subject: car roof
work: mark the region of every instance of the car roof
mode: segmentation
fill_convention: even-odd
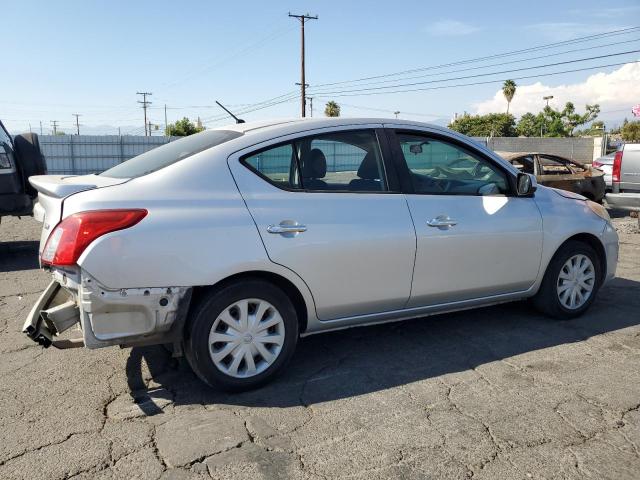
[[[266,120],[227,125],[214,129],[238,131],[244,133],[251,133],[255,132],[266,133],[283,129],[297,131],[338,126],[375,124],[398,125],[425,127],[444,131],[449,130],[437,125],[421,122],[387,118],[365,117],[318,117],[314,118],[290,118]]]

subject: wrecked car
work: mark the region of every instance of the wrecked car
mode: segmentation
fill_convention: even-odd
[[[529,152],[510,152],[496,151],[499,155],[508,161],[520,171],[527,173],[534,174],[539,184],[580,194],[595,202],[601,203],[605,195],[606,185],[603,171],[561,156],[543,153]]]
[[[600,287],[616,273],[619,240],[604,207],[570,192],[537,186],[535,176],[524,173],[473,139],[441,127],[402,120],[327,118],[244,123],[206,131],[166,144],[94,176],[35,176],[29,180],[39,193],[33,216],[43,224],[39,250],[41,266],[52,274],[52,282],[29,313],[22,330],[35,342],[61,348],[170,344],[175,356],[184,355],[199,378],[210,385],[232,390],[253,389],[274,378],[291,358],[300,336],[358,326],[394,321],[530,298],[539,311],[562,320],[582,315],[593,302]]]
[[[17,135],[13,139],[0,120],[0,217],[5,216],[27,216],[32,214],[33,202],[37,195],[37,191],[27,182],[30,176],[47,174],[46,165],[40,149],[37,133],[28,133]]]

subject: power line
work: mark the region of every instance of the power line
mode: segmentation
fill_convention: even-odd
[[[247,113],[261,109],[261,108],[261,106],[266,105],[266,107],[290,101],[297,97],[298,93],[294,91],[288,93],[277,96],[270,99],[255,103],[246,105],[244,109],[239,110],[241,111],[235,112],[238,114]],[[215,116],[207,117],[203,118],[202,121],[210,122],[219,119],[223,119],[228,117],[225,115],[213,115]],[[255,107],[260,107],[260,108],[253,108]]]
[[[395,113],[395,110],[378,108],[361,106],[348,103],[340,102],[340,106],[344,106],[361,110],[375,111],[383,113]],[[421,113],[412,112],[408,112],[403,110],[402,113],[408,115],[414,116],[431,117],[437,118],[440,117],[446,117],[449,115],[441,114],[433,114],[421,112]],[[320,97],[319,98],[330,99],[333,97]]]
[[[640,52],[640,49],[584,58],[527,67],[471,75],[435,80],[398,84],[386,86],[362,88],[349,90],[333,91],[312,91],[317,95],[335,95],[345,93],[353,93],[404,87],[460,80],[503,74],[536,69],[569,64],[630,54]]]
[[[579,43],[615,36],[623,35],[640,30],[640,26],[636,26],[618,30],[580,37],[564,41],[551,43],[532,47],[479,57],[448,63],[405,70],[397,72],[358,78],[356,79],[320,84],[315,85],[315,87],[332,86],[390,77],[430,70],[438,69],[483,61],[498,58],[513,56],[525,53]]]
[[[246,109],[236,112],[236,115],[242,115],[267,108],[284,103],[293,101],[297,98],[297,94],[296,96],[277,101],[264,105],[253,108]],[[228,118],[226,115],[222,115],[215,118],[210,118],[206,120],[207,123],[211,123]]]
[[[305,78],[305,22],[308,20],[318,20],[318,15],[312,16],[307,13],[307,14],[298,15],[289,13],[288,17],[299,19],[301,27],[301,78],[300,82],[301,92],[301,115],[304,119],[306,115],[306,88],[307,86]]]
[[[608,48],[617,45],[639,42],[640,38],[629,40],[607,44],[580,48],[526,58],[491,64],[446,71],[442,72],[419,75],[397,79],[388,79],[371,82],[360,83],[356,86],[360,87],[370,85],[376,85],[394,82],[423,78],[461,72],[477,70],[493,67],[506,65],[510,64],[526,62],[539,59],[547,58],[578,52],[602,48]],[[315,86],[317,89],[318,85]]]
[[[261,48],[265,45],[291,31],[294,27],[288,26],[284,28],[281,27],[274,30],[270,33],[243,48],[232,53],[227,56],[222,58],[199,70],[186,75],[175,81],[165,83],[161,88],[170,89],[190,79],[207,72],[231,60],[239,58],[253,50]],[[218,108],[216,105],[211,108]]]
[[[331,97],[356,96],[367,96],[385,94],[405,93],[409,92],[435,90],[462,87],[480,85],[492,84],[505,81],[507,78],[499,78],[486,81],[447,85],[399,90],[381,92],[334,94]],[[562,74],[593,70],[604,68],[626,65],[640,62],[640,61],[632,61],[630,62],[624,62],[593,66],[584,68],[539,74],[509,78],[512,80],[521,80],[553,76]]]

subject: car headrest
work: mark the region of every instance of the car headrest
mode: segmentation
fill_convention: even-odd
[[[325,177],[327,170],[326,159],[324,154],[319,148],[313,148],[305,158],[303,169],[303,177],[316,179]]]
[[[361,163],[358,169],[357,174],[359,178],[369,180],[380,180],[380,175],[377,162],[375,153],[371,151],[366,154]]]

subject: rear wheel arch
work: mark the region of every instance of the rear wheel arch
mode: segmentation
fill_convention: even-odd
[[[212,285],[194,287],[189,311],[191,312],[195,307],[206,295],[212,291],[220,290],[230,285],[250,280],[261,280],[266,281],[274,285],[280,289],[289,297],[295,308],[298,319],[299,332],[303,334],[306,330],[308,321],[307,305],[301,292],[291,281],[279,274],[267,271],[247,271],[234,274],[223,279]]]

